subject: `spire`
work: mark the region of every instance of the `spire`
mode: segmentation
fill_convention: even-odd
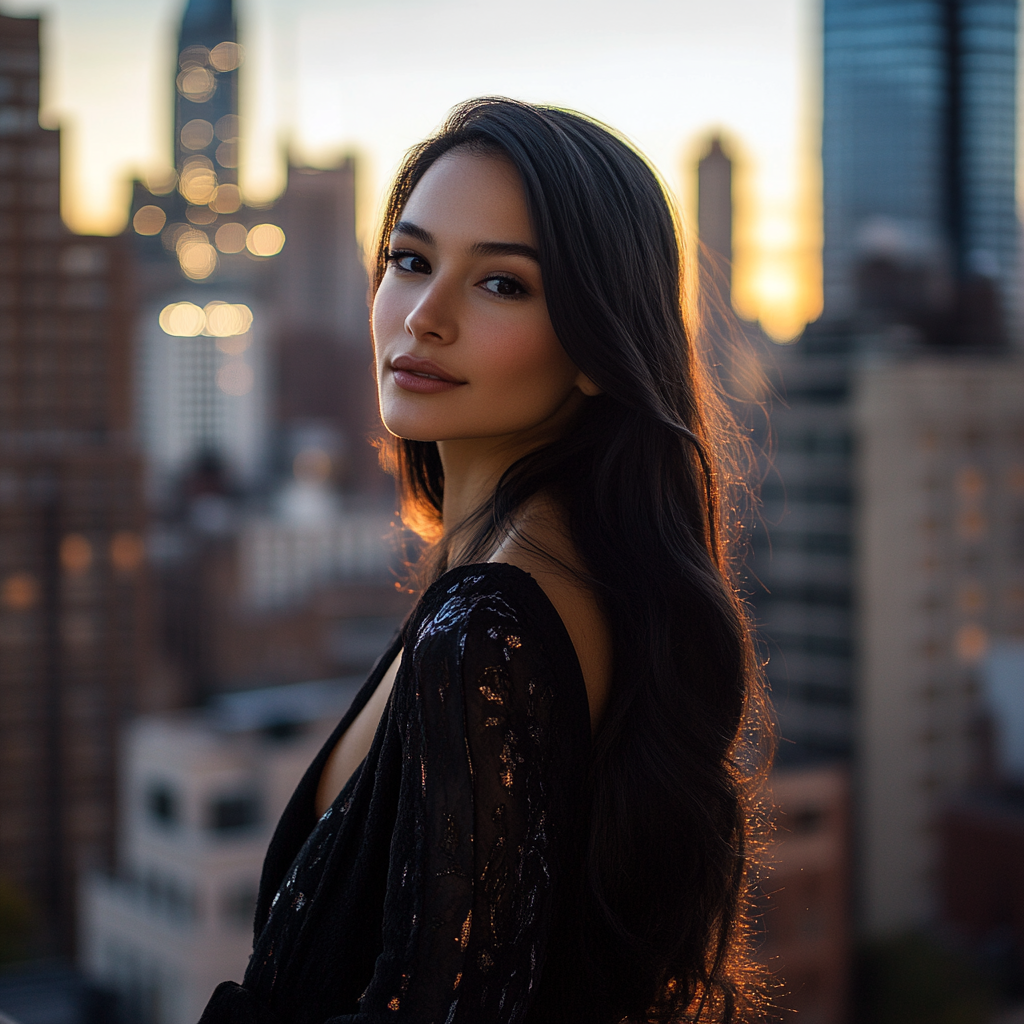
[[[185,196],[194,202],[206,203],[201,196],[218,184],[237,183],[238,117],[238,70],[243,54],[237,42],[237,29],[233,0],[189,0],[183,16],[179,38],[175,85],[174,149],[176,170],[183,182],[189,173],[196,179],[195,197]]]
[[[179,38],[179,52],[190,45],[203,45],[211,51],[221,41],[237,42],[237,28],[233,0],[189,0],[184,13]]]

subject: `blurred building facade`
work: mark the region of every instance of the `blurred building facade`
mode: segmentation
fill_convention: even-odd
[[[307,766],[349,705],[362,679],[286,687],[231,695],[208,709],[139,718],[127,734],[117,873],[94,873],[82,891],[81,959],[91,978],[117,995],[121,1019],[140,1024],[195,1024],[217,983],[241,979],[252,948],[253,919],[262,862],[274,826]]]
[[[0,17],[0,776],[0,873],[29,896],[43,929],[38,946],[23,953],[67,953],[73,939],[74,875],[82,866],[111,864],[115,826],[118,730],[128,715],[152,702],[144,687],[149,625],[143,554],[144,511],[141,462],[131,440],[130,260],[119,239],[73,236],[60,221],[60,135],[38,127],[39,20]]]
[[[723,148],[721,137],[716,134],[711,137],[706,151],[699,161],[697,169],[698,203],[698,235],[700,243],[699,263],[705,292],[709,287],[717,291],[724,309],[728,310],[731,304],[731,286],[733,251],[733,162]]]
[[[850,786],[847,766],[812,760],[775,770],[769,783],[776,828],[765,859],[771,870],[762,884],[759,957],[773,975],[778,989],[772,1002],[786,1015],[797,1014],[802,1024],[844,1024],[848,1020],[849,966],[851,939],[849,838],[850,824]]]
[[[865,927],[874,934],[894,933],[937,918],[938,860],[937,824],[946,805],[982,783],[986,773],[986,712],[982,682],[986,654],[993,643],[1024,639],[1024,555],[1020,533],[1024,517],[1024,361],[921,358],[865,367],[857,377],[854,412],[858,444],[857,590],[860,624],[859,736],[863,912]]]
[[[771,414],[771,451],[762,492],[767,537],[755,533],[753,571],[765,588],[754,599],[783,736],[799,751],[837,755],[854,761],[858,926],[875,937],[925,926],[940,916],[939,823],[946,807],[976,785],[985,759],[984,708],[979,695],[979,667],[987,646],[1016,636],[1023,627],[1017,481],[1024,396],[1017,348],[1020,263],[1015,195],[1017,6],[1016,2],[826,0],[824,12],[824,79],[825,315],[792,346],[776,348],[766,365],[780,397]]]
[[[1012,0],[828,0],[824,4],[824,110],[822,139],[825,229],[824,276],[826,316],[831,319],[869,312],[914,326],[934,344],[996,346],[1009,325],[1015,336],[1020,327],[1019,230],[1016,209],[1016,84],[1018,3]]]
[[[200,703],[219,690],[286,683],[366,668],[366,636],[385,642],[407,609],[409,595],[395,585],[403,553],[392,548],[393,490],[368,439],[379,427],[368,324],[366,268],[356,232],[357,164],[350,156],[327,170],[289,165],[285,192],[272,204],[247,204],[237,185],[238,75],[245,72],[232,0],[188,0],[179,32],[175,84],[175,167],[172,173],[135,184],[128,231],[140,285],[140,312],[134,328],[138,357],[136,423],[147,455],[148,495],[157,519],[152,542],[162,663],[189,703]]]

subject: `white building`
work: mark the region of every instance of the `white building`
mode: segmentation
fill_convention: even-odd
[[[857,483],[858,723],[860,841],[863,927],[870,935],[890,934],[927,924],[935,914],[936,818],[947,802],[978,781],[984,769],[985,667],[988,653],[1024,640],[1024,363],[1013,358],[917,358],[865,367],[859,374],[855,402]]]
[[[217,337],[206,331],[201,322],[190,325],[186,316],[182,330],[196,333],[168,333],[167,317],[160,314],[172,304],[190,307],[201,318],[200,305],[213,306],[202,296],[194,295],[195,303],[187,303],[190,293],[187,285],[171,300],[145,309],[139,322],[139,349],[136,355],[138,406],[136,412],[138,429],[147,459],[151,495],[159,499],[201,455],[216,454],[233,480],[246,486],[258,482],[266,467],[270,428],[268,346],[272,331],[267,312],[253,305],[251,325],[242,334]],[[238,305],[240,298],[227,291],[218,297],[224,304]],[[252,306],[252,299],[244,295],[243,309]]]
[[[263,857],[274,826],[303,772],[350,702],[361,681],[346,680],[311,683],[222,696],[212,710],[152,716],[137,720],[127,733],[124,766],[118,878],[94,875],[85,881],[81,896],[81,954],[83,967],[92,978],[119,993],[127,1019],[136,1024],[195,1024],[215,986],[223,980],[241,980],[251,950],[253,913]]]

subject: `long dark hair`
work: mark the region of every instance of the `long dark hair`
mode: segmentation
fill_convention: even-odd
[[[753,786],[765,769],[763,693],[744,605],[737,592],[732,562],[736,476],[726,456],[735,437],[684,312],[679,234],[670,200],[649,164],[610,129],[573,112],[496,98],[467,101],[452,112],[438,133],[410,151],[391,189],[376,250],[375,288],[384,276],[390,234],[417,183],[436,159],[457,148],[502,154],[518,169],[534,227],[551,322],[567,354],[604,393],[588,399],[565,437],[522,458],[507,470],[489,501],[462,529],[471,531],[468,561],[486,558],[527,500],[543,491],[562,506],[584,578],[608,615],[614,652],[611,696],[595,738],[585,868],[578,899],[582,976],[612,1020],[739,1019],[757,999],[745,938]],[[446,569],[451,537],[440,538],[444,475],[436,443],[388,438],[382,454],[398,480],[404,520],[433,541],[425,560],[426,583]]]

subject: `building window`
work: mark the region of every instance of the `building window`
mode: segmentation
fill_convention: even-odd
[[[222,905],[223,919],[228,926],[235,929],[247,930],[252,928],[257,899],[257,886],[253,883],[244,883],[228,890],[224,895]]]
[[[160,826],[169,827],[178,824],[180,815],[179,800],[173,788],[165,782],[155,782],[150,784],[146,794],[145,803],[149,818]]]
[[[260,819],[258,799],[252,794],[226,794],[215,797],[209,802],[207,820],[209,830],[222,835],[227,835],[246,831],[257,825]]]

